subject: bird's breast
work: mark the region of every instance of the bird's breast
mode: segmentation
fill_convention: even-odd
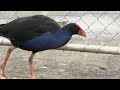
[[[53,33],[48,32],[46,33],[42,34],[44,35],[38,36],[30,40],[27,40],[27,41],[23,43],[24,42],[15,41],[13,42],[16,42],[16,46],[22,49],[35,52],[46,50],[51,49],[55,49],[60,47],[64,45],[69,41],[70,37],[66,36],[64,37],[60,35],[60,37],[58,34],[58,36],[51,34]]]

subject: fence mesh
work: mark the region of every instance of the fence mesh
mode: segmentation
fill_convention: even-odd
[[[120,45],[119,38],[120,40],[120,11],[0,11],[0,24],[6,23],[11,21],[17,18],[28,16],[36,15],[41,14],[47,15],[48,16],[52,18],[63,26],[66,24],[75,22],[76,23],[80,24],[81,28],[82,27],[84,31],[85,30],[87,34],[87,38],[83,38],[79,36],[73,36],[69,43],[74,43],[89,44],[105,46],[114,46],[119,47]]]

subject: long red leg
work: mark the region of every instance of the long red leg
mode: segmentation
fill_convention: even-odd
[[[1,72],[3,77],[5,77],[7,80],[7,77],[5,73],[5,69],[6,65],[11,53],[16,47],[10,47],[9,50],[8,50],[4,60],[1,66],[2,70]]]
[[[33,58],[35,54],[36,53],[32,53],[29,59],[30,70],[31,74],[31,78],[34,79],[35,79],[35,76],[33,63]]]

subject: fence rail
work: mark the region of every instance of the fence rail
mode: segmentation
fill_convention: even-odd
[[[83,38],[79,36],[73,36],[73,37],[68,44],[78,44],[83,45],[83,44],[87,46],[88,47],[93,44],[93,49],[95,49],[94,47],[96,47],[95,45],[99,46],[100,47],[100,48],[96,48],[98,50],[94,52],[100,53],[100,49],[101,48],[103,49],[105,48],[103,47],[109,47],[106,50],[110,47],[110,48],[115,47],[117,48],[117,52],[115,48],[111,50],[115,52],[114,54],[119,51],[120,43],[120,11],[0,11],[0,24],[6,23],[15,19],[18,18],[22,17],[35,15],[42,14],[46,15],[52,18],[58,22],[62,25],[74,22],[78,23],[86,32],[87,34],[87,38]],[[6,43],[3,41],[1,41],[1,43]],[[92,48],[91,46],[90,48]],[[92,53],[92,50],[91,51]]]

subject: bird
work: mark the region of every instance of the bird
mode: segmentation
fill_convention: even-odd
[[[86,32],[76,23],[70,23],[62,27],[53,19],[47,16],[43,15],[32,15],[34,16],[30,16],[22,17],[18,18],[5,24],[1,24],[0,27],[0,36],[2,36],[9,39],[11,42],[13,46],[10,47],[7,52],[3,62],[1,65],[1,75],[7,79],[9,79],[8,78],[5,71],[6,65],[10,56],[11,53],[14,49],[19,48],[23,50],[31,51],[32,53],[28,59],[30,68],[31,79],[35,79],[35,72],[33,62],[34,55],[38,52],[47,50],[56,49],[61,47],[67,44],[73,35],[79,35],[85,37],[86,37]]]

